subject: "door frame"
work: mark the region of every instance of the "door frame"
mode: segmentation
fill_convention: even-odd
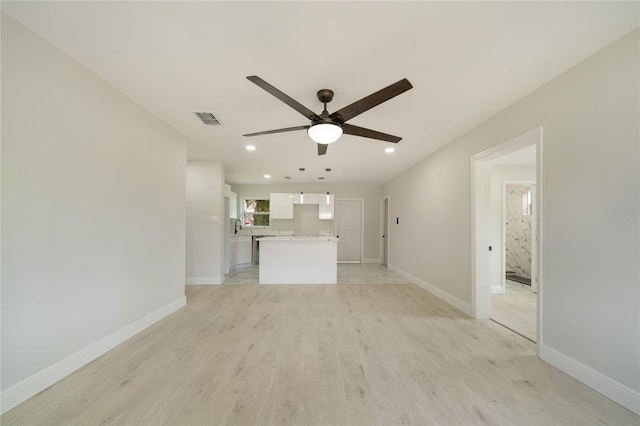
[[[223,215],[224,219],[223,234],[223,283],[224,281],[224,274],[229,274],[230,270],[230,225],[229,227],[230,219],[230,197],[226,195],[223,198],[224,205],[223,206]]]
[[[536,349],[538,357],[543,343],[543,300],[544,282],[542,250],[543,246],[543,134],[543,127],[541,126],[521,135],[474,155],[470,158],[471,180],[471,246],[472,316],[477,319],[491,319],[491,262],[488,248],[491,244],[489,221],[490,215],[490,181],[488,161],[528,146],[536,144],[536,190],[535,196],[536,234],[531,238],[537,238],[536,257],[536,267],[538,276]]]
[[[337,205],[339,201],[359,201],[361,209],[361,227],[360,250],[360,261],[338,261],[338,263],[358,263],[362,264],[364,257],[364,214],[365,200],[362,198],[335,198],[336,207],[335,211],[337,211]],[[334,234],[339,236],[337,231],[338,227],[338,216],[336,212],[335,217],[334,230]]]
[[[380,241],[379,245],[380,261],[379,263],[384,266],[388,266],[389,260],[389,231],[390,229],[389,224],[390,196],[386,195],[380,199]]]

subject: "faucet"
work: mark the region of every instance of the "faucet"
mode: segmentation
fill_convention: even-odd
[[[236,219],[234,225],[234,234],[237,234],[239,229],[242,230],[242,223],[240,219]],[[239,224],[239,228],[238,230],[238,226]]]

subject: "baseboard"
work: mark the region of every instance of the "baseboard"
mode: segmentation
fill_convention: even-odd
[[[405,278],[446,302],[460,310],[471,317],[472,313],[471,305],[432,285],[423,280],[420,279],[393,265],[389,264],[388,269],[392,270]]]
[[[185,284],[188,285],[220,285],[223,283],[223,279],[220,277],[209,277],[201,278],[187,277],[189,278],[185,278]]]
[[[636,391],[621,383],[561,353],[543,344],[540,347],[540,358],[571,376],[636,414],[640,415],[640,392]]]
[[[362,261],[363,264],[381,264],[382,262],[383,261],[379,258],[375,259],[376,258],[364,258]]]
[[[88,346],[13,386],[0,395],[0,413],[4,413],[42,391],[130,338],[182,307],[186,305],[186,297],[182,296],[170,303]]]

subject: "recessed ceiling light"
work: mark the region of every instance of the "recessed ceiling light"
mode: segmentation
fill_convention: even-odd
[[[304,172],[305,170],[305,168],[299,168],[299,171]]]
[[[318,177],[319,180],[323,180],[326,178],[324,177]]]
[[[245,148],[246,150],[251,151],[255,151],[256,149],[256,147],[252,145],[247,145]]]
[[[285,175],[284,179],[288,180],[292,178],[290,176],[286,176]]]
[[[385,148],[385,152],[387,153],[391,153],[395,151],[395,148],[391,147],[387,147],[389,148]]]
[[[332,169],[330,168],[326,168],[325,171],[327,172],[331,172]]]
[[[270,177],[271,179],[271,175],[267,174],[265,174],[264,177],[265,178],[269,179]]]

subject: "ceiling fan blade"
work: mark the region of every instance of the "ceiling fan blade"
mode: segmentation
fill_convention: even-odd
[[[318,143],[317,145],[318,153],[319,156],[324,155],[326,154],[328,146],[328,144],[322,144]]]
[[[392,135],[364,128],[345,123],[341,126],[344,134],[348,134],[358,136],[380,140],[394,143],[398,143],[402,138],[397,136]]]
[[[309,109],[298,102],[281,91],[257,76],[248,76],[246,78],[269,93],[277,98],[312,121],[317,120],[321,120],[321,117]]]
[[[307,129],[311,126],[309,125],[303,125],[305,126],[300,126],[285,128],[259,132],[247,134],[242,135],[248,137],[270,134],[286,132],[291,131],[302,130]]]
[[[349,105],[329,115],[332,120],[343,123],[368,110],[394,97],[399,95],[413,87],[411,83],[405,78]]]

